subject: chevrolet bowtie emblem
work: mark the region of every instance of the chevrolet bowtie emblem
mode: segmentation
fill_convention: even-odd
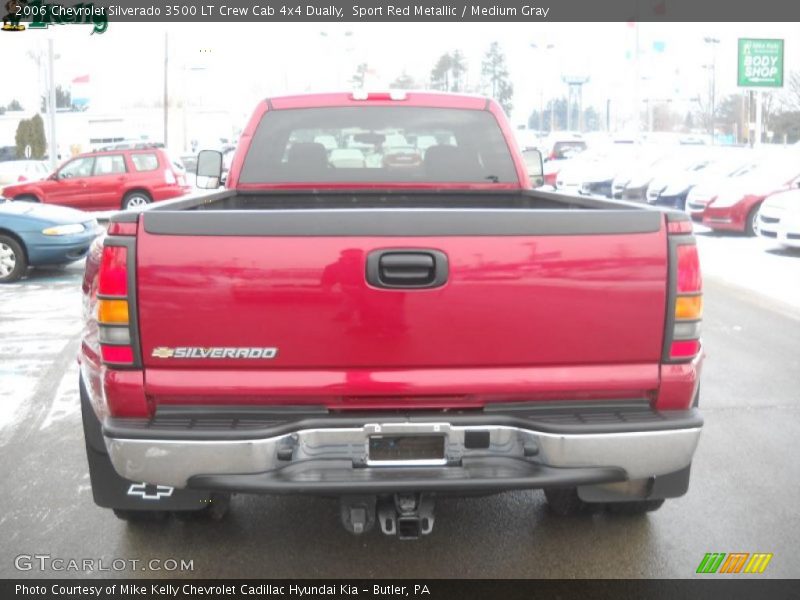
[[[131,484],[127,493],[130,496],[138,496],[144,500],[158,500],[169,497],[173,494],[174,488],[169,486],[153,485],[143,483]]]
[[[169,358],[173,357],[174,353],[174,349],[166,347],[158,347],[153,349],[151,356],[158,358]]]

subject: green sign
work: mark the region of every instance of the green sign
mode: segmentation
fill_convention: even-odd
[[[758,39],[740,38],[738,42],[738,87],[783,87],[784,58],[784,39]]]

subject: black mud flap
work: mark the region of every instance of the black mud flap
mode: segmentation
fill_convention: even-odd
[[[203,510],[209,507],[212,497],[211,493],[207,491],[178,489],[167,486],[159,486],[123,479],[115,470],[106,451],[101,429],[101,425],[94,412],[82,379],[80,378],[81,409],[86,449],[93,497],[96,504],[101,507],[126,510],[183,511]]]
[[[578,487],[578,495],[581,500],[592,503],[603,502],[624,502],[640,500],[660,500],[679,497],[687,493],[689,485],[691,464],[684,468],[675,472],[647,479],[617,483]]]

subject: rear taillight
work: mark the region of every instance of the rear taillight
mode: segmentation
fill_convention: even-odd
[[[99,340],[103,362],[111,367],[134,366],[136,361],[136,354],[134,350],[134,335],[131,319],[132,315],[130,303],[132,295],[129,281],[129,266],[132,261],[133,246],[125,244],[119,245],[108,238],[103,249],[98,278],[96,315],[99,331]]]
[[[692,241],[688,243],[678,242],[675,246],[676,272],[675,277],[675,298],[673,310],[673,322],[669,350],[669,360],[684,360],[694,358],[700,351],[700,331],[703,308],[702,287],[702,280],[699,261],[699,257],[696,245]]]

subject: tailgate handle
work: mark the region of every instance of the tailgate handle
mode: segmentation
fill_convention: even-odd
[[[374,251],[367,256],[366,276],[368,283],[376,287],[390,289],[423,289],[439,287],[447,281],[448,273],[448,261],[445,254],[437,250],[419,249],[394,249]]]

